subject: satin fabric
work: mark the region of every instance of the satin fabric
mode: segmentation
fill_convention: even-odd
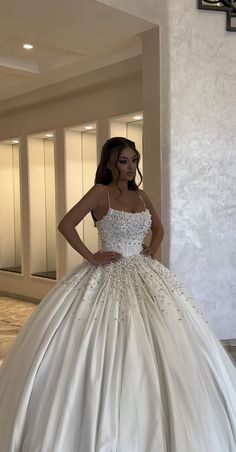
[[[85,263],[71,276],[57,285],[39,305],[20,333],[1,367],[0,378],[0,452],[127,452],[236,452],[236,369],[229,355],[209,328],[191,298],[171,274],[158,261],[144,257],[124,258],[121,263],[97,268]],[[162,292],[163,303],[158,296]]]
[[[124,255],[118,262],[102,266],[96,266],[86,262],[79,266],[56,285],[37,307],[22,329],[0,368],[0,452],[236,452],[236,369],[230,356],[211,330],[194,300],[174,275],[158,261],[140,254],[141,243],[150,225],[150,213],[146,210],[137,215],[126,212],[118,212],[110,208],[106,216],[97,225],[102,236],[104,249],[118,249]]]

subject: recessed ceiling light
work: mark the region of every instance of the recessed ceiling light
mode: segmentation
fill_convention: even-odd
[[[53,138],[54,136],[55,135],[51,133],[47,133],[46,135],[45,133],[45,137],[49,138]]]
[[[138,120],[142,120],[143,118],[143,116],[141,115],[137,115],[133,117],[133,119]]]
[[[90,125],[84,127],[86,128],[84,129],[89,130],[93,130],[94,128],[94,126]]]
[[[23,43],[23,48],[27,50],[30,50],[34,48],[34,46],[32,44],[26,43],[24,45]]]
[[[19,144],[19,140],[12,140],[12,144]]]

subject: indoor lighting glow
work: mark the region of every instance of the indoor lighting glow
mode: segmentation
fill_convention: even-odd
[[[52,138],[55,136],[53,134],[49,133],[44,136],[48,138]]]
[[[89,130],[93,130],[94,128],[94,126],[89,125],[84,127],[86,128],[84,129]]]
[[[14,140],[13,139],[12,144],[19,144],[19,140]]]
[[[24,45],[23,43],[23,48],[29,50],[33,49],[35,47],[31,44],[25,43]]]
[[[139,115],[137,115],[133,117],[133,119],[138,120],[142,120],[143,118],[143,116]]]

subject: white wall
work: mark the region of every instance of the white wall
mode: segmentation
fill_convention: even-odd
[[[54,141],[50,139],[51,140],[44,140],[45,152],[45,194],[46,216],[46,247],[47,245],[46,264],[47,270],[56,270],[56,230],[57,226],[56,222],[55,199],[55,160],[54,155],[55,151],[54,146]]]
[[[28,142],[29,195],[30,207],[30,273],[43,272],[56,269],[56,230],[55,207],[55,175],[54,152],[54,144],[53,140],[29,137]]]
[[[165,230],[165,236],[162,248],[162,258],[164,263],[171,268],[192,292],[211,327],[221,339],[236,337],[236,210],[235,206],[236,188],[236,161],[235,157],[236,141],[236,117],[235,112],[236,74],[235,45],[236,34],[225,31],[226,18],[224,13],[198,10],[196,1],[183,0],[179,2],[172,0],[161,1],[149,0],[145,3],[140,0],[98,0],[103,3],[143,18],[151,20],[160,25],[161,121],[162,186],[161,212]]]
[[[66,211],[69,211],[78,201],[83,195],[82,176],[82,152],[81,133],[73,131],[70,129],[65,131],[65,169],[66,179],[65,183],[66,193],[65,192],[66,200]],[[67,243],[66,252],[67,268],[70,269],[74,266],[83,261],[83,258]],[[76,228],[78,233],[82,240],[83,234],[83,226],[82,221]]]
[[[225,31],[225,13],[196,10],[196,2],[169,0],[170,42],[170,70],[171,88],[170,99],[171,121],[171,150],[169,158],[171,192],[170,207],[170,238],[169,261],[171,269],[175,270],[191,289],[214,330],[222,338],[236,337],[236,169],[235,151],[236,147],[236,117],[235,113],[236,87],[236,62],[235,55],[236,35]]]
[[[83,174],[82,172],[83,180],[83,195],[94,185],[95,174],[98,166],[96,156],[97,150],[96,133],[82,133],[82,147],[83,169]],[[83,219],[83,239],[84,243],[92,252],[96,252],[98,249],[98,235],[97,230],[94,226],[94,222],[90,213]]]
[[[140,154],[140,159],[139,168],[142,174],[143,174],[143,128],[140,124],[130,122],[132,123],[127,123],[127,137],[135,142],[136,147]],[[143,187],[143,183],[139,185],[142,190]],[[137,182],[139,182],[139,179],[137,175]]]
[[[21,266],[21,236],[20,213],[20,192],[19,169],[19,145],[14,144],[0,143],[0,165],[1,169],[0,188],[1,197],[0,198],[0,210],[1,214],[0,229],[0,268]]]
[[[14,196],[14,211],[15,233],[15,266],[21,266],[21,219],[20,212],[21,208],[20,191],[20,175],[19,152],[19,144],[12,144],[12,154],[13,174]]]
[[[65,160],[66,182],[66,211],[70,210],[93,185],[97,166],[97,142],[96,131],[92,132],[82,132],[69,129],[65,131]],[[90,214],[88,214],[81,223],[80,222],[76,229],[80,237],[87,247],[93,252],[97,251],[98,247],[98,235],[97,230],[94,226],[94,223]],[[67,243],[67,270],[70,270],[83,261],[83,258]]]

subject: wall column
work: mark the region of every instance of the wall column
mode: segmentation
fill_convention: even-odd
[[[150,197],[153,204],[160,216],[161,214],[161,181],[160,158],[160,63],[159,40],[159,29],[156,25],[156,27],[140,35],[142,41],[143,53],[143,64],[142,68],[143,72],[143,104],[144,124],[143,128],[144,144],[143,161],[144,183],[144,189]],[[161,259],[161,251],[159,250],[156,258]]]

